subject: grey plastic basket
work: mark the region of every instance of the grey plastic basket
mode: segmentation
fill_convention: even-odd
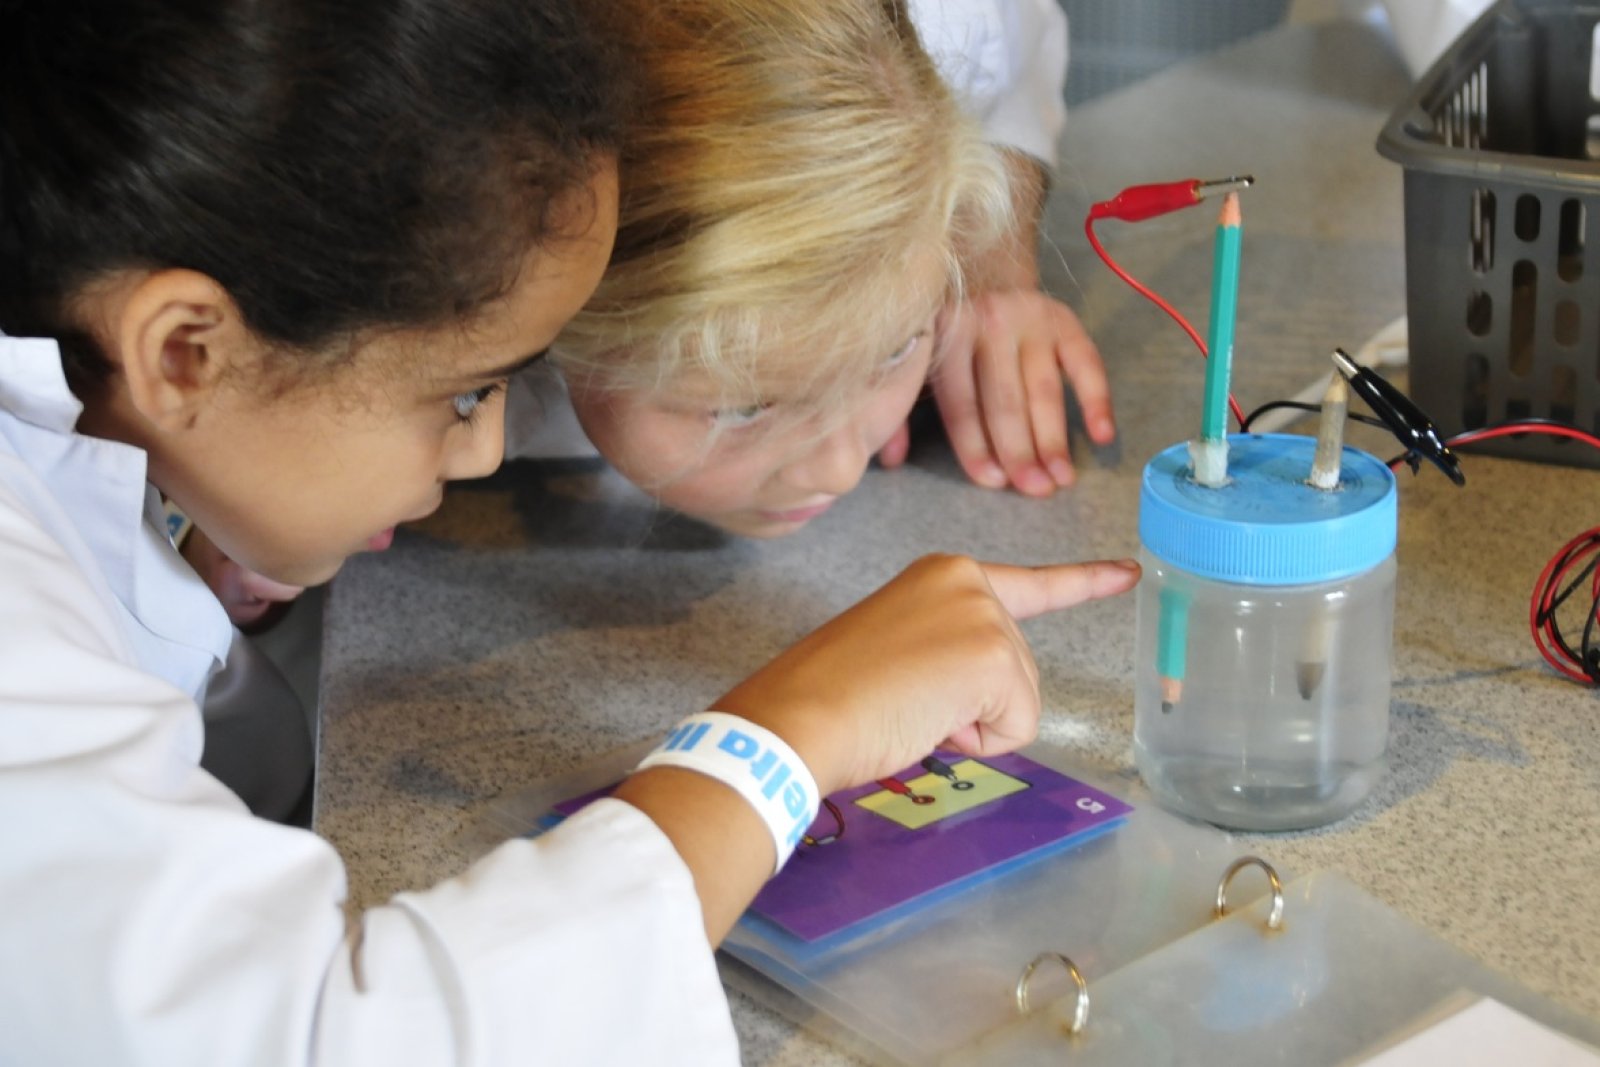
[[[1378,140],[1378,151],[1405,167],[1406,264],[1412,396],[1449,433],[1522,417],[1556,418],[1600,434],[1600,109],[1591,72],[1600,0],[1499,0],[1451,46],[1389,119]],[[1521,458],[1600,467],[1600,451],[1571,441],[1541,435],[1497,439],[1482,450]]]

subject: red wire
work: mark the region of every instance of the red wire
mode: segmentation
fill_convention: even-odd
[[[1466,431],[1450,439],[1447,443],[1453,445],[1462,445],[1504,436],[1528,433],[1539,433],[1579,440],[1593,447],[1600,448],[1600,438],[1575,427],[1541,423],[1522,425],[1514,423],[1485,429]]]
[[[1600,548],[1600,526],[1572,539],[1547,563],[1536,582],[1530,604],[1529,626],[1536,646],[1547,663],[1564,676],[1586,685],[1594,685],[1594,680],[1584,671],[1585,665],[1569,657],[1561,646],[1555,627],[1554,604],[1567,574]],[[1594,603],[1591,610],[1600,620],[1600,569],[1597,569],[1590,587]],[[1582,551],[1574,551],[1586,542],[1588,546]]]
[[[1198,204],[1198,181],[1188,181],[1129,188],[1111,201],[1094,205],[1085,222],[1085,232],[1092,249],[1115,275],[1173,319],[1205,357],[1209,356],[1206,344],[1186,318],[1159,295],[1121,268],[1104,248],[1094,231],[1095,220],[1108,217],[1135,221]],[[1529,628],[1541,656],[1560,674],[1584,684],[1595,684],[1581,661],[1575,671],[1558,635],[1553,607],[1566,575],[1600,549],[1600,527],[1574,538],[1547,563],[1535,586],[1530,603]],[[1600,449],[1600,437],[1564,424],[1513,422],[1490,428],[1468,431],[1447,440],[1448,445],[1466,445],[1509,435],[1531,433],[1570,438]],[[1600,568],[1596,569],[1591,586],[1594,618],[1600,622]],[[1228,401],[1231,413],[1240,427],[1245,426],[1245,415],[1230,392]],[[1405,461],[1409,453],[1392,460],[1388,466],[1395,469]],[[1586,541],[1592,542],[1580,551],[1574,551]]]
[[[1571,539],[1545,566],[1536,582],[1530,599],[1529,628],[1535,645],[1544,660],[1556,671],[1568,678],[1586,685],[1596,684],[1584,670],[1585,665],[1567,656],[1558,639],[1553,607],[1566,575],[1600,549],[1600,526]],[[1600,437],[1573,426],[1540,422],[1510,422],[1498,426],[1466,431],[1448,439],[1445,444],[1453,446],[1468,445],[1496,438],[1521,434],[1540,434],[1577,440],[1600,449]],[[1597,568],[1591,590],[1596,618],[1600,620],[1600,568]],[[1389,462],[1390,468],[1397,468],[1407,458],[1403,455]],[[1595,540],[1583,552],[1573,551],[1588,540]]]
[[[1202,357],[1209,358],[1207,345],[1195,329],[1179,311],[1156,293],[1144,285],[1118,265],[1102,245],[1094,231],[1095,215],[1090,215],[1085,222],[1085,231],[1091,247],[1113,273],[1137,292],[1156,305],[1179,325],[1198,349]],[[1228,399],[1229,408],[1237,424],[1242,427],[1244,423],[1244,413],[1230,391]]]
[[[1600,438],[1576,427],[1542,422],[1532,423],[1519,423],[1513,422],[1489,428],[1467,431],[1445,440],[1448,446],[1468,445],[1495,438],[1525,434],[1543,434],[1574,439],[1600,449]],[[1406,461],[1410,453],[1405,453],[1389,461],[1388,466],[1393,470],[1398,470]]]

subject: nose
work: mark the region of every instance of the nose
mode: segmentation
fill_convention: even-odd
[[[841,496],[853,490],[861,479],[871,457],[855,419],[851,419],[827,431],[799,457],[788,464],[785,473],[788,484],[807,492]]]
[[[450,444],[441,469],[441,480],[450,481],[485,477],[497,470],[503,461],[505,429],[504,425],[505,403],[501,401],[483,407],[471,427],[463,427]]]

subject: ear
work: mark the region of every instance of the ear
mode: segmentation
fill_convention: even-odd
[[[137,282],[127,296],[114,323],[115,350],[133,407],[156,428],[168,432],[191,428],[214,401],[225,373],[253,357],[253,339],[232,299],[220,284],[206,275],[189,270],[171,269],[153,272]]]

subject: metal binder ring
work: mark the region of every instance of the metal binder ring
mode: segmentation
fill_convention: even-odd
[[[1067,956],[1054,952],[1043,952],[1030,961],[1021,973],[1015,989],[1015,999],[1018,1013],[1025,1016],[1030,1013],[1029,998],[1029,989],[1032,977],[1039,965],[1052,961],[1059,962],[1067,971],[1076,985],[1077,995],[1073,1019],[1067,1030],[1069,1034],[1076,1035],[1085,1028],[1089,1010],[1089,994],[1087,984],[1081,972]]]
[[[1272,896],[1272,905],[1266,923],[1267,929],[1275,931],[1282,928],[1285,901],[1281,881],[1275,869],[1267,861],[1255,856],[1244,856],[1233,861],[1225,871],[1218,885],[1214,914],[1217,919],[1227,914],[1226,896],[1229,885],[1237,873],[1248,866],[1257,866],[1265,872],[1270,884]]]

